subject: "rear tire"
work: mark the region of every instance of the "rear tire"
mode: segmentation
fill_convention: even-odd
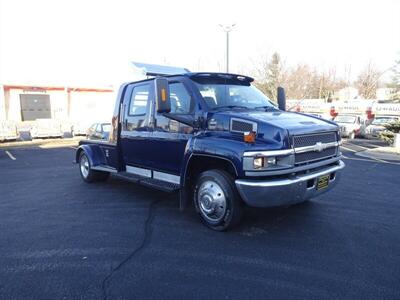
[[[111,173],[94,170],[91,167],[90,161],[89,160],[85,152],[82,152],[79,157],[79,168],[80,174],[83,180],[88,183],[106,181]]]
[[[240,222],[243,214],[243,203],[242,203],[235,186],[233,177],[228,173],[224,171],[215,169],[215,170],[206,171],[200,174],[196,182],[193,195],[195,208],[204,224],[210,228],[217,231],[224,231],[232,228]]]

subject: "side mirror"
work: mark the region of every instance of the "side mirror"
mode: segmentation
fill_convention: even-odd
[[[283,87],[278,87],[277,90],[277,94],[278,108],[283,111],[287,110],[286,109],[286,100],[285,91]]]
[[[167,79],[165,78],[157,78],[154,80],[155,84],[156,108],[157,113],[169,113],[171,110],[170,96],[169,89],[169,83]]]

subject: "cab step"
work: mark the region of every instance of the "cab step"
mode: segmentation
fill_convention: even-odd
[[[114,175],[118,178],[132,182],[136,183],[153,188],[167,192],[174,192],[180,189],[180,185],[175,183],[167,182],[162,180],[141,176],[136,174],[132,174],[127,172],[118,172],[118,173]]]

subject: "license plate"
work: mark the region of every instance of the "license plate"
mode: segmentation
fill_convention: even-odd
[[[329,174],[327,175],[322,176],[317,179],[317,185],[316,189],[319,190],[323,189],[328,187],[329,183],[330,174],[329,176]]]

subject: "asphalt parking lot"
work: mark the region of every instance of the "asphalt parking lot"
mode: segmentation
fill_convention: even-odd
[[[343,154],[346,165],[340,184],[334,190],[312,201],[287,208],[265,209],[247,209],[243,223],[233,231],[222,233],[212,231],[203,226],[193,211],[179,212],[177,195],[163,193],[112,178],[107,183],[87,184],[81,180],[76,166],[72,164],[74,149],[70,147],[47,149],[36,148],[0,150],[0,299],[145,299],[153,298],[174,299],[188,298],[199,299],[299,298],[316,299],[400,299],[400,163],[393,161],[379,161],[354,155],[359,149],[377,146],[373,141],[344,142]]]

